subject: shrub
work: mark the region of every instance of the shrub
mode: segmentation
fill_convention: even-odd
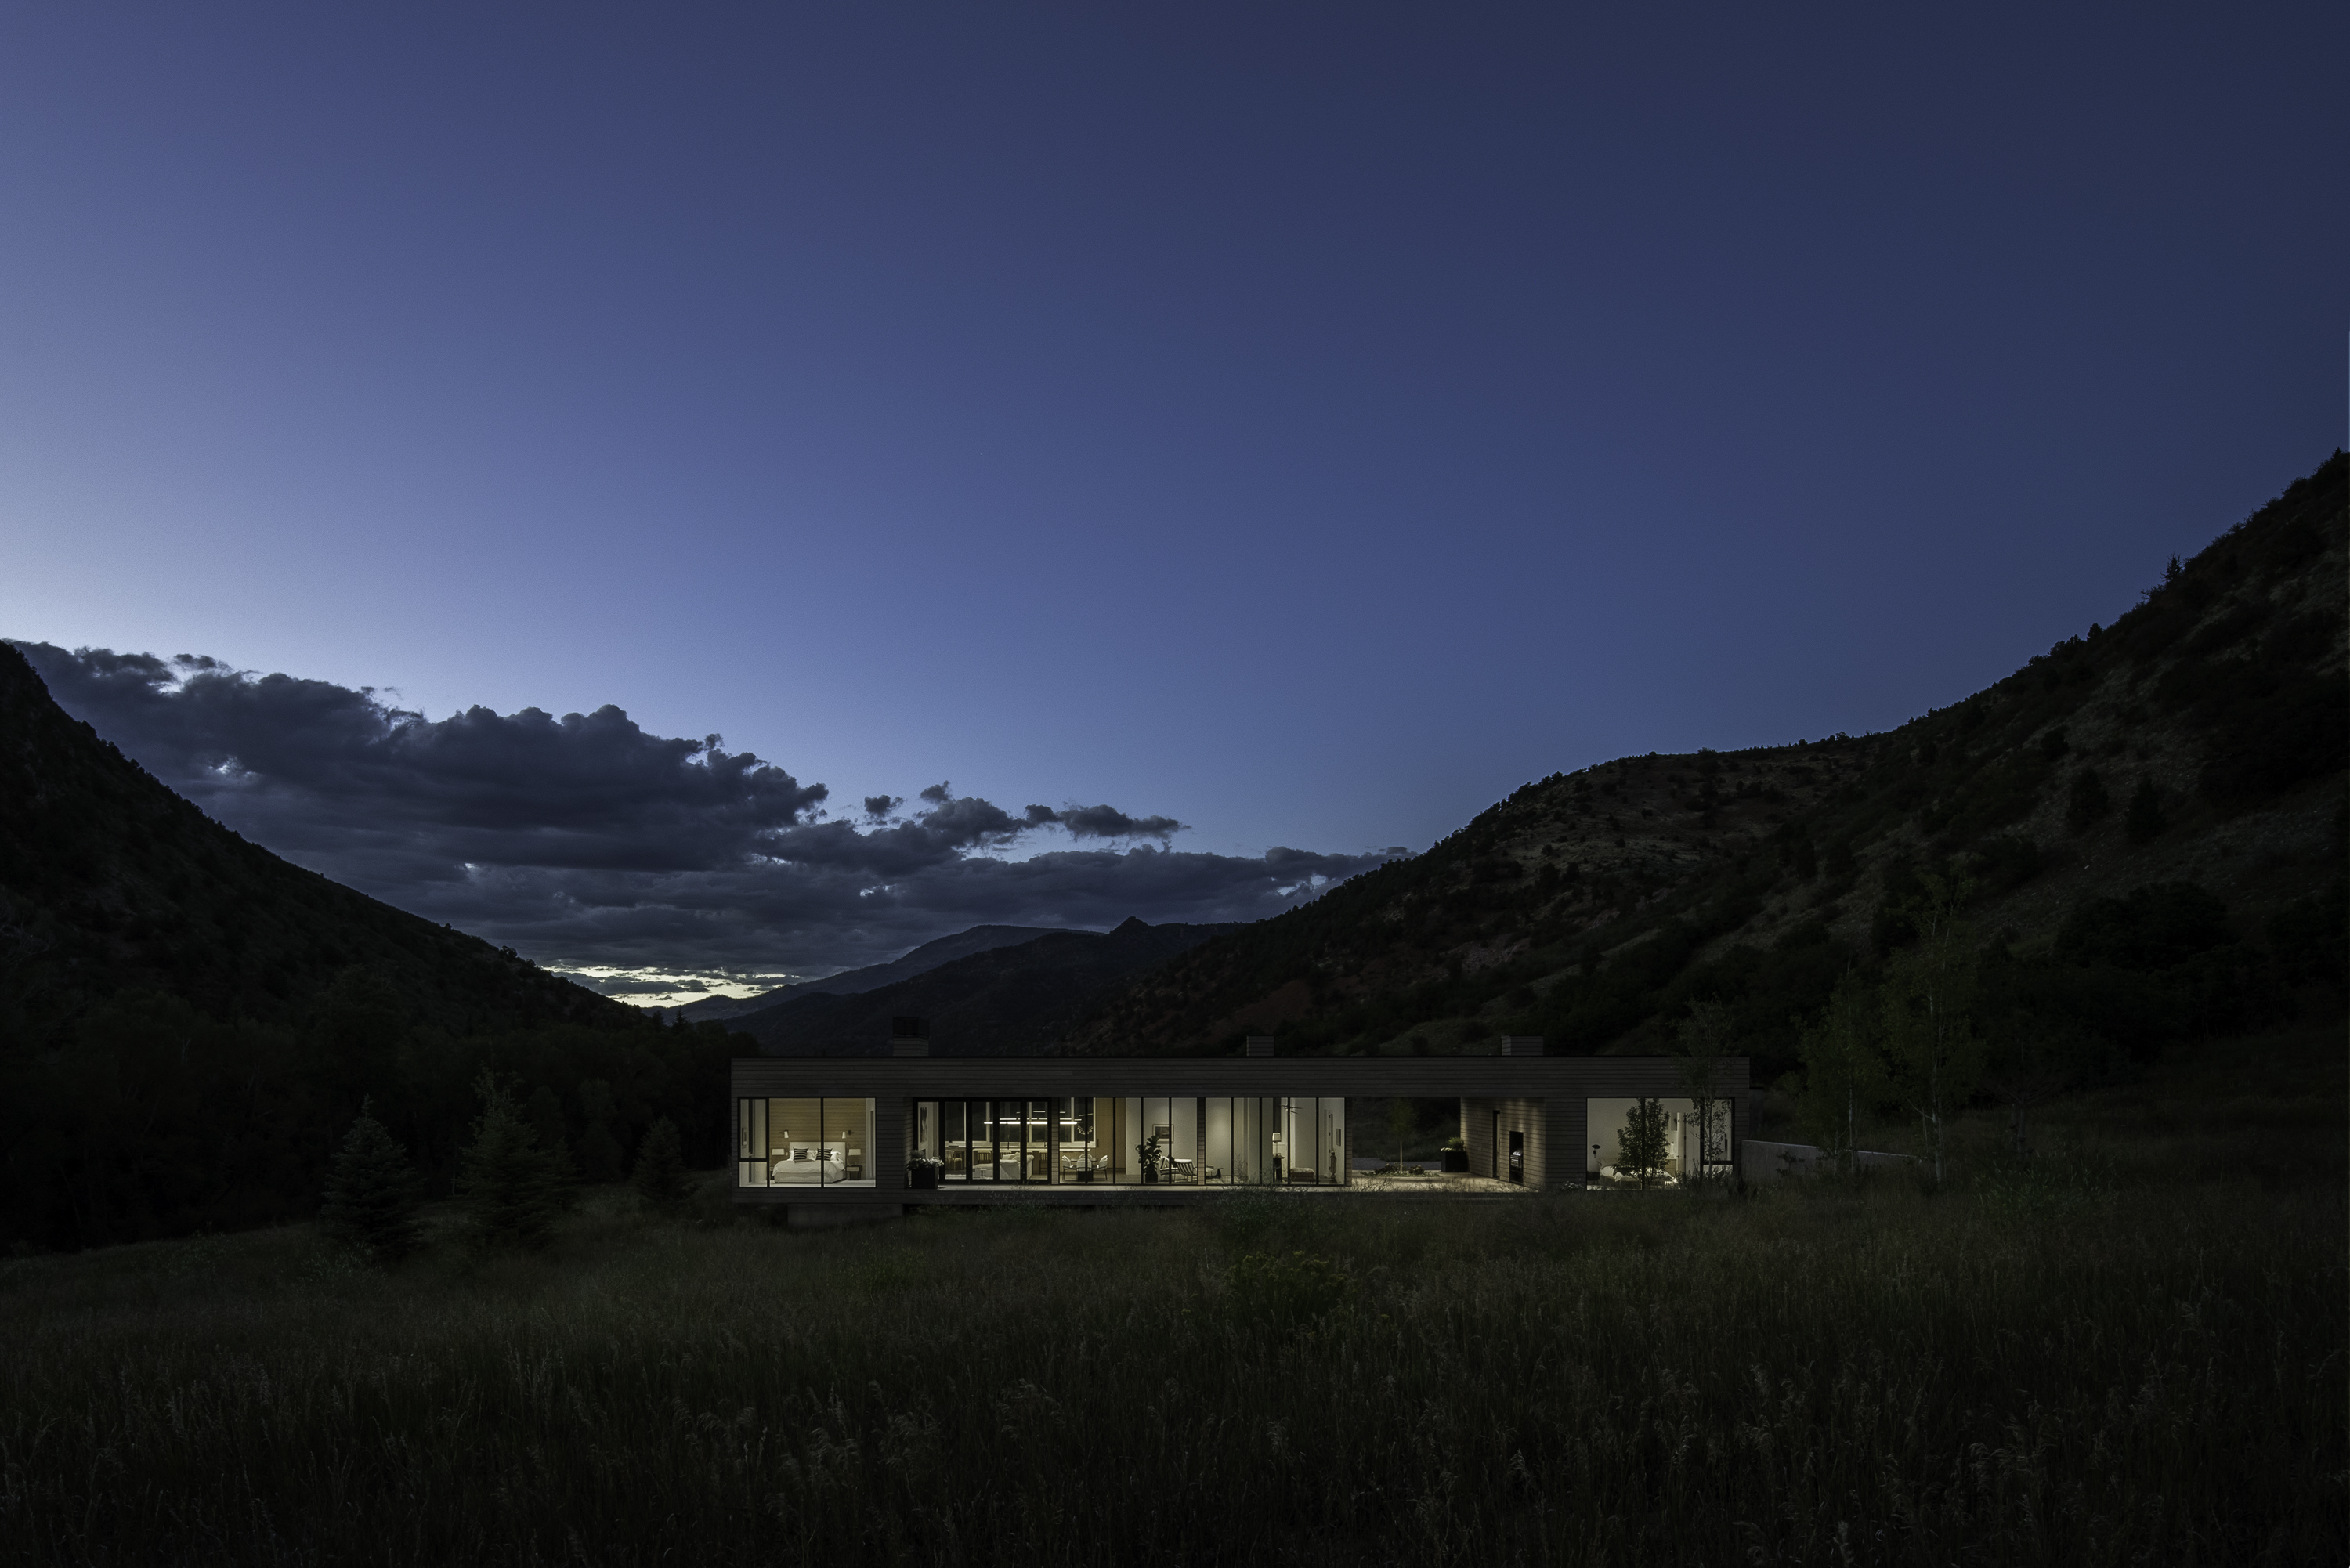
[[[2122,898],[2099,898],[2085,901],[2065,920],[2054,949],[2061,961],[2082,965],[2103,964],[2124,970],[2146,972],[2172,969],[2198,954],[2219,948],[2230,940],[2226,906],[2218,897],[2194,883],[2171,882],[2145,885]]]
[[[2082,831],[2107,812],[2111,804],[2102,781],[2094,768],[2084,768],[2074,778],[2069,793],[2067,814],[2067,824],[2075,834]]]
[[[2350,761],[2350,701],[2338,676],[2306,675],[2284,683],[2271,695],[2236,709],[2214,741],[2212,760],[2205,765],[2199,783],[2200,793],[2215,804],[2226,806],[2248,805],[2340,769]]]
[[[1339,1266],[1327,1258],[1300,1251],[1286,1255],[1250,1253],[1234,1265],[1226,1278],[1235,1309],[1243,1316],[1281,1327],[1300,1327],[1315,1323],[1342,1304],[1351,1293],[1352,1281]]]

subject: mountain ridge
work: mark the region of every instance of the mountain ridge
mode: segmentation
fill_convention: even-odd
[[[955,960],[995,948],[1018,945],[1042,936],[1076,928],[983,924],[919,945],[894,960],[772,989],[754,996],[740,998],[710,998],[674,1008],[648,1010],[691,1022],[732,1019],[777,1005],[793,996],[819,992],[839,995],[858,994],[910,978]]]
[[[1277,1033],[1284,1051],[1482,1050],[1500,1033],[1540,1034],[1565,1052],[1666,1049],[1673,1013],[1701,998],[1734,1006],[1760,1071],[1792,1064],[1796,1017],[1816,1009],[1838,974],[1891,950],[1922,871],[1954,867],[1980,887],[1975,917],[2026,957],[2048,950],[2085,903],[2180,880],[2218,888],[2248,941],[2292,909],[2306,926],[2311,899],[2339,901],[2343,769],[2350,758],[2350,691],[2345,682],[2345,459],[2339,452],[2156,585],[2114,625],[2066,639],[1991,687],[1888,732],[1730,753],[1622,758],[1525,785],[1420,856],[1364,874],[1307,905],[1204,944],[1107,997],[1051,1047],[1073,1053],[1233,1051],[1245,1033]]]
[[[1104,990],[1217,936],[1240,929],[1237,923],[1151,925],[1131,917],[1109,932],[1055,930],[1024,942],[991,947],[870,992],[847,995],[816,991],[732,1021],[732,1027],[758,1040],[764,1052],[778,1054],[877,1054],[886,1049],[891,1018],[912,1015],[928,1019],[940,1054],[1025,1054],[1055,1035]]]

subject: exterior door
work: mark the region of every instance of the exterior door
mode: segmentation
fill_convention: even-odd
[[[1508,1136],[1508,1180],[1516,1184],[1523,1184],[1524,1179],[1523,1170],[1524,1160],[1523,1132],[1513,1129]]]

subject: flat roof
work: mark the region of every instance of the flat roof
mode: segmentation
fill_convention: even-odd
[[[732,1059],[732,1080],[737,1094],[857,1093],[926,1097],[1033,1094],[1044,1096],[1115,1092],[1136,1095],[1199,1097],[1262,1094],[1497,1097],[1664,1096],[1681,1094],[1685,1059],[1669,1056],[1332,1056],[1118,1057],[931,1055],[927,1056],[743,1056]],[[1742,1094],[1750,1087],[1751,1063],[1742,1055],[1717,1059],[1718,1093]]]

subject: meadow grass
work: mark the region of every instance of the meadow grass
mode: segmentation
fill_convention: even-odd
[[[656,1225],[600,1192],[545,1255],[483,1259],[448,1242],[390,1274],[351,1268],[302,1227],[0,1264],[0,1559],[11,1563],[2340,1563],[2345,1558],[2345,1200],[2338,1184],[2129,1160],[2075,1140],[2070,1153],[1929,1193],[1903,1179],[1793,1187],[1748,1199],[1584,1193],[1490,1201],[1262,1195],[1180,1210],[956,1211],[851,1231],[799,1232],[708,1211],[698,1224]]]

